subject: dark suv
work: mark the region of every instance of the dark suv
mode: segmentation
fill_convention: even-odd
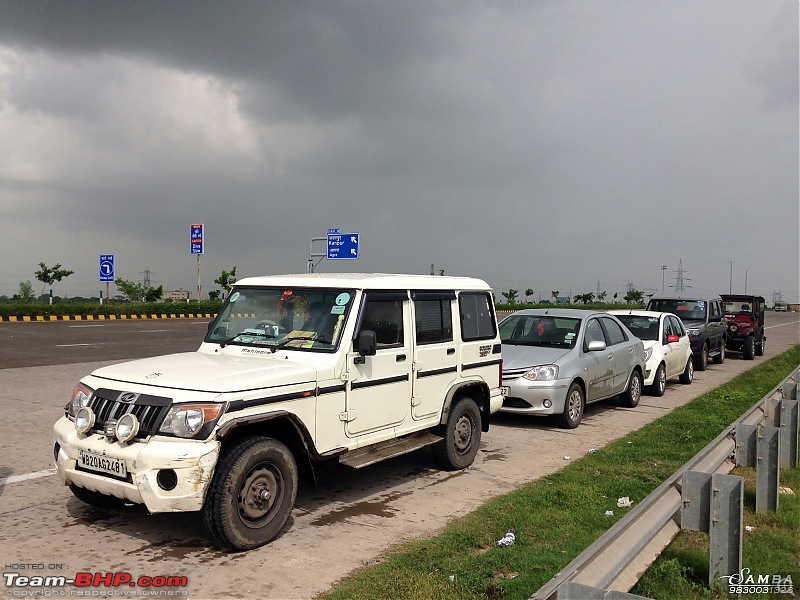
[[[723,363],[725,356],[727,336],[727,324],[724,316],[722,299],[718,296],[704,297],[686,297],[660,296],[656,295],[649,299],[646,310],[672,313],[680,318],[688,331],[696,370],[702,371],[706,369],[710,356],[717,365]]]
[[[741,351],[745,360],[753,360],[755,356],[763,356],[766,337],[764,333],[764,313],[766,302],[764,297],[751,295],[731,294],[721,296],[724,303],[724,310],[727,323],[727,349],[733,351]]]

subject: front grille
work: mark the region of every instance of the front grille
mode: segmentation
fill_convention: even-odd
[[[129,394],[118,390],[98,389],[91,399],[89,405],[96,417],[92,432],[103,433],[103,427],[106,422],[112,420],[117,420],[124,415],[130,413],[134,414],[139,421],[140,425],[139,431],[134,439],[143,439],[156,433],[173,402],[170,398],[141,394],[136,396],[132,402],[121,401],[120,397]]]
[[[503,381],[512,381],[517,379],[526,373],[531,370],[531,367],[524,367],[526,368],[503,370],[502,375]]]

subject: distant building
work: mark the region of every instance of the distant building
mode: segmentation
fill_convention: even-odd
[[[170,291],[165,291],[162,297],[162,301],[182,302],[186,302],[189,298],[189,292],[182,289]]]

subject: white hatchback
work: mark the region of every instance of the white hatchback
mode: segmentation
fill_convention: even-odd
[[[608,312],[619,318],[632,333],[643,341],[645,352],[646,371],[644,383],[651,395],[661,396],[665,393],[667,380],[678,376],[682,384],[690,384],[693,379],[694,370],[689,336],[683,324],[679,318],[669,313],[637,310],[613,310]]]

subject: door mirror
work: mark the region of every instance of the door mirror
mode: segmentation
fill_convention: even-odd
[[[377,346],[377,340],[375,331],[371,330],[362,330],[359,334],[356,341],[356,350],[360,356],[356,360],[358,364],[364,364],[364,358],[367,356],[373,356],[376,354]]]
[[[588,343],[587,349],[589,352],[604,351],[607,347],[605,342],[600,340],[593,340]]]
[[[667,338],[667,343],[674,343],[679,341],[680,340],[679,336],[673,335],[669,335]]]

